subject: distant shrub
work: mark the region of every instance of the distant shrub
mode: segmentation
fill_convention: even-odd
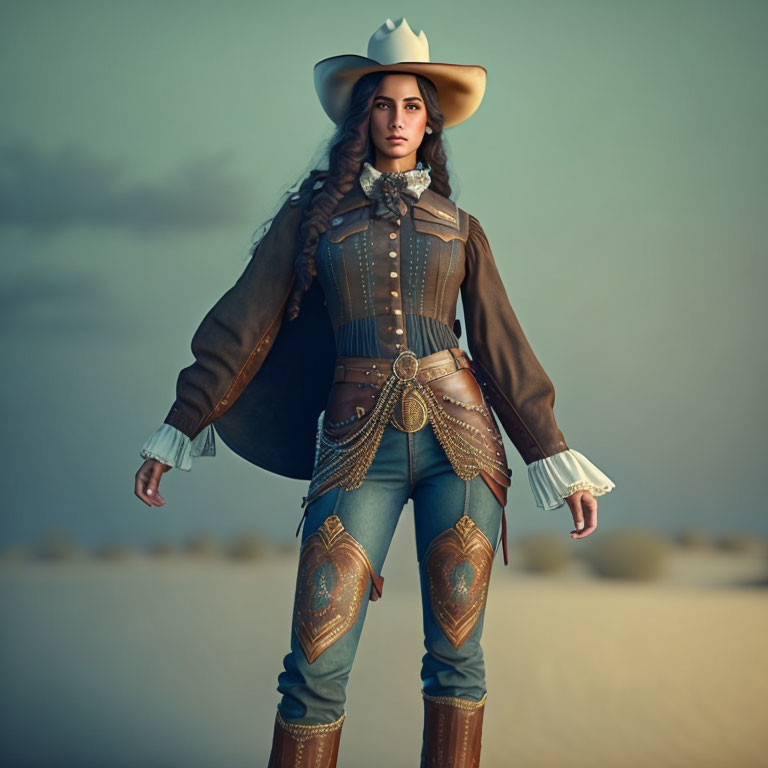
[[[107,561],[116,561],[128,559],[137,554],[136,551],[125,545],[115,544],[109,544],[98,547],[94,550],[93,554],[99,559]]]
[[[80,547],[68,533],[64,532],[54,532],[45,535],[43,539],[36,547],[34,553],[37,558],[48,561],[65,561],[75,559],[82,557],[84,553]]]
[[[270,548],[267,542],[261,537],[253,533],[247,532],[242,532],[233,537],[228,550],[229,556],[234,559],[244,560],[257,559],[263,557],[269,553]]]
[[[671,548],[668,540],[660,534],[642,531],[621,531],[602,534],[585,554],[585,560],[599,577],[635,580],[649,580],[657,578],[660,574],[666,558]]]
[[[0,550],[0,562],[7,563],[12,563],[21,562],[27,559],[27,552],[25,548],[17,545],[9,545]]]
[[[744,553],[759,550],[764,544],[764,540],[760,537],[756,535],[744,534],[727,534],[717,538],[716,545],[722,551],[734,553]]]
[[[689,530],[681,531],[677,536],[675,540],[679,546],[688,549],[707,549],[713,547],[713,539],[711,535],[703,531],[691,529]]]
[[[152,557],[159,557],[157,558],[167,557],[175,553],[176,549],[168,541],[159,541],[152,544],[148,549],[148,554]]]
[[[185,554],[190,556],[207,558],[218,557],[221,555],[221,548],[219,543],[216,538],[209,534],[202,534],[191,537],[185,542],[184,549]]]
[[[521,537],[515,544],[521,555],[521,565],[524,570],[537,573],[557,573],[565,569],[570,560],[570,553],[565,541],[561,536],[551,533],[539,533]]]

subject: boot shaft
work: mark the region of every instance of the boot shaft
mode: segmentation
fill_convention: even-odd
[[[424,726],[420,768],[479,768],[484,710],[487,692],[479,702],[455,697],[440,697],[428,695],[422,691],[424,703]]]
[[[272,748],[267,768],[336,768],[342,727],[346,713],[333,723],[325,724],[310,724],[286,723],[277,711],[275,721]]]

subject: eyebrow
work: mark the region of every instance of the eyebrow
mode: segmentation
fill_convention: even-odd
[[[405,97],[402,101],[422,101],[421,97],[415,96],[410,97]],[[376,96],[376,99],[381,99],[390,102],[394,103],[396,101],[390,97],[384,96]]]

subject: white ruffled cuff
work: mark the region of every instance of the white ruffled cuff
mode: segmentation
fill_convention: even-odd
[[[192,466],[191,458],[202,456],[215,456],[215,441],[212,423],[210,424],[192,440],[181,431],[164,422],[145,442],[140,451],[141,457],[145,459],[151,458],[176,468],[187,471],[191,470]]]
[[[580,453],[572,448],[531,463],[528,467],[528,478],[537,506],[546,510],[557,509],[563,505],[565,497],[579,490],[588,490],[595,496],[603,495],[616,487],[612,480]]]

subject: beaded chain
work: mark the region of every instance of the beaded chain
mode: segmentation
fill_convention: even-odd
[[[302,506],[307,506],[325,492],[339,485],[346,490],[353,490],[361,486],[383,436],[384,431],[394,411],[395,406],[404,386],[404,382],[392,373],[383,384],[367,422],[361,429],[349,437],[335,440],[327,436],[325,427],[319,431],[316,466],[307,495],[304,499]]]
[[[408,387],[413,387],[422,397],[427,409],[427,417],[456,474],[463,479],[471,480],[483,470],[491,472],[495,470],[507,475],[506,463],[488,456],[487,452],[461,434],[462,428],[474,434],[479,432],[476,427],[446,412],[431,387],[415,378],[407,381],[400,378],[393,371],[383,384],[366,424],[358,431],[347,437],[336,440],[329,436],[325,427],[319,429],[315,468],[308,493],[301,506],[307,506],[325,492],[337,486],[349,491],[360,487],[374,458],[386,427],[390,422],[400,430],[394,414],[396,405]],[[459,403],[487,413],[484,406]],[[478,438],[485,441],[484,435],[476,434]]]

